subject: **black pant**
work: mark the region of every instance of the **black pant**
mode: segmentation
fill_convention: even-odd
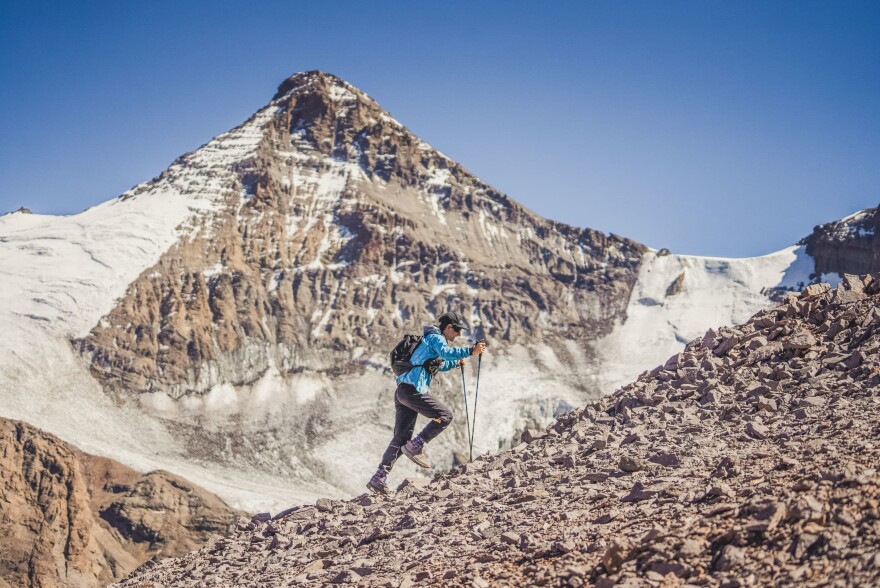
[[[412,437],[417,417],[420,413],[431,420],[419,434],[426,444],[447,427],[453,420],[452,412],[443,404],[429,393],[419,394],[415,387],[401,382],[398,387],[395,394],[395,422],[393,438],[383,456],[380,465],[386,472],[390,471],[397,459],[402,453],[402,448]]]

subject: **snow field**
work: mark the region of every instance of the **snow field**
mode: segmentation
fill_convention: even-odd
[[[741,323],[769,304],[765,289],[777,287],[788,287],[799,290],[807,283],[814,264],[803,247],[793,246],[762,257],[736,259],[714,258],[680,255],[659,255],[655,252],[646,253],[626,311],[626,320],[594,345],[601,358],[599,378],[601,389],[606,394],[633,380],[643,371],[663,363],[672,355],[681,351],[687,342],[703,334],[710,328]],[[667,290],[682,273],[684,277],[682,292],[668,295]]]

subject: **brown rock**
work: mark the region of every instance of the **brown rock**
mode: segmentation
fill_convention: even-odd
[[[768,412],[773,413],[777,412],[778,408],[777,402],[773,399],[769,399],[759,398],[757,402],[758,409]]]
[[[694,539],[687,539],[683,540],[678,552],[680,557],[684,558],[688,558],[700,556],[705,551],[705,547],[702,541]]]
[[[795,334],[783,341],[783,347],[786,349],[797,349],[795,350],[808,349],[814,346],[817,342],[815,337],[810,332],[801,332]]]
[[[346,570],[348,571],[343,571],[334,576],[330,583],[337,584],[345,584],[356,583],[362,579],[362,578],[356,571],[352,570]]]
[[[509,531],[501,534],[500,538],[502,542],[512,545],[519,545],[520,541],[520,534],[513,532]]]
[[[807,286],[804,290],[803,293],[804,296],[814,296],[822,294],[829,291],[831,289],[829,284],[825,283],[815,284]]]
[[[662,452],[653,455],[648,458],[648,461],[669,468],[676,468],[681,466],[681,460],[678,455],[670,452]]]
[[[612,574],[617,572],[623,564],[630,558],[633,553],[633,546],[631,542],[623,538],[614,539],[602,557],[602,563],[607,571]]]
[[[205,544],[216,534],[224,534],[238,514],[212,495],[180,478],[164,472],[154,472],[144,475],[111,460],[85,454],[53,436],[22,422],[0,419],[0,495],[0,584],[47,588],[57,586],[102,586],[127,574],[149,559],[155,557],[180,556]]]
[[[644,471],[650,468],[650,464],[640,458],[630,455],[624,455],[620,456],[619,464],[618,466],[621,471],[628,472]]]
[[[770,532],[774,530],[785,517],[787,513],[786,505],[782,502],[776,501],[767,505],[756,513],[755,517],[756,521],[746,527],[748,531],[757,532]]]
[[[727,544],[722,547],[714,563],[714,569],[721,572],[733,570],[741,566],[745,563],[745,554],[744,550],[733,545]]]
[[[835,291],[835,299],[840,304],[848,304],[860,301],[866,299],[866,293],[860,291],[840,289],[840,288]]]
[[[621,502],[637,502],[650,499],[658,494],[658,490],[646,488],[641,482],[636,482],[632,487],[629,494],[621,498]]]
[[[793,539],[790,550],[793,556],[797,559],[803,559],[807,554],[811,547],[817,543],[819,539],[819,534],[807,533],[798,533]]]
[[[533,429],[525,429],[521,435],[521,441],[527,443],[531,443],[537,440],[547,437],[547,433],[546,432]]]
[[[755,421],[752,421],[747,424],[745,429],[747,434],[757,439],[765,439],[769,436],[769,432],[768,428],[760,423]]]

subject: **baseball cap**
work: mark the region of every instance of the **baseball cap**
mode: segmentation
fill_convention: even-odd
[[[454,312],[447,312],[439,317],[439,323],[441,330],[445,329],[446,325],[451,325],[459,331],[466,330],[470,330],[464,318],[460,313]]]

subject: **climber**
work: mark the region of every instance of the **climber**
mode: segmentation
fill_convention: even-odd
[[[449,345],[468,327],[462,316],[456,312],[448,312],[439,318],[439,326],[428,326],[424,328],[424,335],[408,359],[412,367],[395,378],[398,385],[395,394],[395,423],[393,437],[381,460],[379,467],[366,486],[372,491],[384,494],[388,492],[387,475],[401,453],[423,468],[431,467],[424,453],[424,446],[440,433],[453,421],[452,411],[429,392],[432,376],[441,371],[448,371],[463,364],[465,358],[483,353],[486,343],[480,340],[471,347],[454,348]],[[416,437],[412,437],[418,414],[431,419]]]

